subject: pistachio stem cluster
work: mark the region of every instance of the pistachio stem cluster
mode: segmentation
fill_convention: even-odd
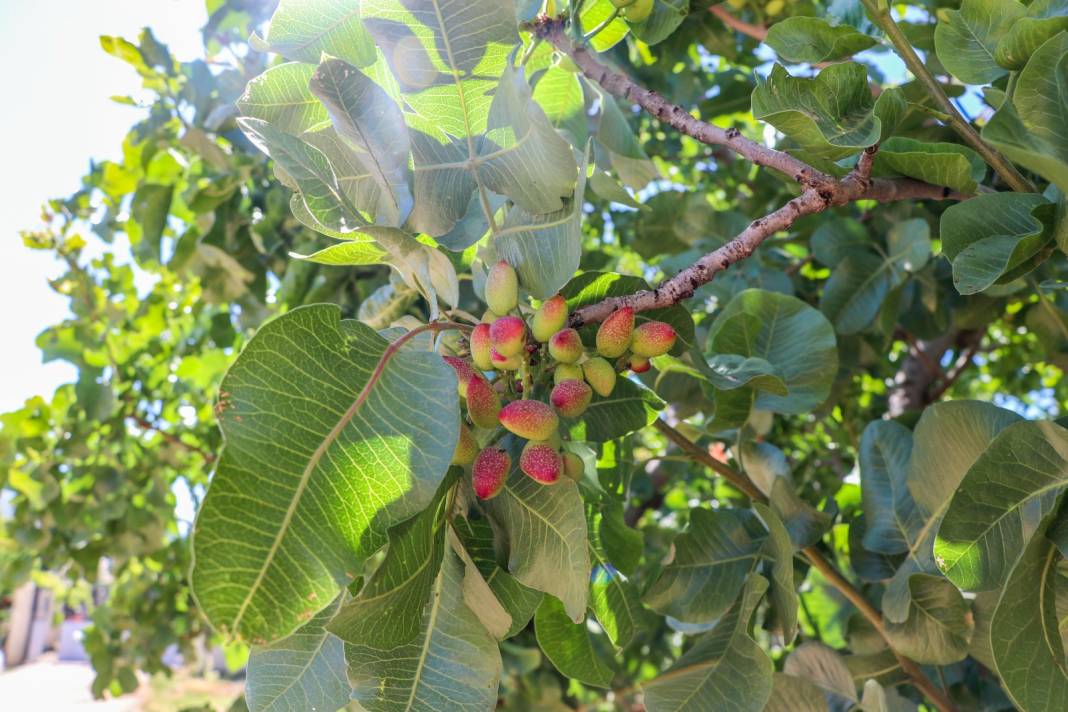
[[[628,367],[637,374],[651,367],[650,359],[672,350],[677,336],[670,324],[650,320],[636,326],[633,308],[619,309],[599,326],[594,350],[587,349],[578,330],[568,327],[569,313],[566,299],[558,293],[524,315],[519,306],[519,281],[513,266],[501,260],[488,271],[484,297],[489,308],[480,324],[472,329],[464,352],[443,357],[457,375],[458,388],[466,413],[452,464],[471,468],[472,483],[477,496],[486,500],[498,494],[514,464],[503,439],[507,434],[526,441],[519,456],[518,469],[540,484],[551,485],[563,475],[579,480],[584,472],[583,460],[568,447],[570,427],[585,414],[595,395],[607,399],[615,389],[618,371]]]

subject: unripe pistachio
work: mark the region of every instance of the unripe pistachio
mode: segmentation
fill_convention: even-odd
[[[490,309],[497,314],[505,315],[516,307],[518,299],[518,277],[512,266],[502,259],[490,268],[485,285],[485,300]]]
[[[550,401],[560,415],[569,418],[575,418],[581,415],[587,408],[592,397],[592,392],[590,388],[583,380],[565,380],[553,388],[550,395]]]
[[[562,455],[563,470],[564,474],[575,481],[579,481],[583,477],[585,466],[580,456],[570,452],[564,452]]]
[[[633,23],[637,23],[644,22],[650,15],[653,9],[654,4],[654,0],[636,0],[631,4],[623,9],[622,13],[628,22]]]
[[[615,369],[606,359],[599,357],[594,357],[585,362],[581,368],[585,379],[596,393],[602,397],[608,397],[614,389],[617,376]]]
[[[557,332],[566,326],[568,313],[566,300],[558,294],[545,301],[534,314],[531,323],[531,331],[535,339],[541,343],[545,343]]]
[[[467,391],[467,383],[475,372],[470,363],[458,357],[446,355],[443,355],[443,359],[453,368],[457,376],[458,392],[462,397],[466,397]]]
[[[597,352],[608,359],[617,358],[627,351],[629,347],[634,327],[634,310],[630,307],[624,307],[611,314],[599,327],[596,337]]]
[[[495,370],[508,371],[514,371],[519,369],[522,364],[524,356],[523,354],[516,354],[509,356],[505,356],[495,349],[491,349],[491,361]]]
[[[522,351],[525,345],[526,327],[523,320],[515,316],[504,316],[493,322],[490,326],[490,337],[492,346],[497,352],[506,357],[518,354]]]
[[[478,445],[469,429],[461,422],[459,438],[450,464],[462,466],[470,465],[474,460],[478,452]]]
[[[476,374],[468,381],[467,392],[467,406],[470,419],[478,428],[493,428],[497,426],[498,416],[501,410],[500,398],[488,381],[480,374]]]
[[[472,471],[472,481],[474,490],[477,496],[482,499],[489,499],[497,495],[504,485],[511,466],[511,459],[506,451],[491,446],[481,451],[475,460]]]
[[[553,374],[554,380],[554,384],[558,384],[566,380],[581,380],[583,377],[583,368],[576,364],[567,364],[561,363],[556,366]]]
[[[649,321],[640,325],[634,330],[631,341],[631,351],[638,356],[650,358],[662,355],[670,351],[676,341],[676,333],[672,326],[666,323],[658,321]]]
[[[576,329],[566,328],[556,332],[549,340],[548,345],[550,355],[556,360],[562,363],[573,363],[579,360],[584,352],[582,341]]]
[[[469,338],[472,360],[479,369],[484,371],[493,369],[493,365],[491,357],[492,347],[490,332],[490,324],[486,323],[482,323],[474,327]]]
[[[520,469],[535,481],[544,484],[550,484],[555,482],[559,479],[563,466],[560,456],[552,446],[546,443],[531,441],[526,444],[520,456]]]
[[[611,0],[612,4],[615,8],[621,9],[626,7],[632,4],[636,0]]]
[[[629,368],[636,374],[644,373],[650,369],[651,364],[648,358],[634,354],[629,357],[628,364]]]
[[[558,426],[558,418],[552,407],[545,403],[533,400],[518,400],[507,404],[499,413],[498,420],[506,429],[522,438],[541,441],[549,439],[555,432]]]
[[[500,318],[501,315],[497,314],[492,309],[487,309],[483,314],[479,322],[483,323],[490,324]]]

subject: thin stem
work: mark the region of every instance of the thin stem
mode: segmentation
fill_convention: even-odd
[[[918,664],[895,650],[887,632],[880,612],[864,596],[815,546],[803,549],[801,553],[816,570],[849,601],[854,605],[886,642],[901,666],[914,683],[941,712],[953,712],[957,708],[924,673]],[[653,423],[656,428],[696,461],[710,468],[755,501],[767,503],[767,498],[745,474],[714,458],[706,451],[663,420],[659,419]]]
[[[934,77],[928,70],[900,28],[891,16],[889,6],[877,0],[862,0],[871,18],[885,33],[910,71],[924,86],[941,111],[947,115],[949,124],[967,144],[973,148],[1005,181],[1015,192],[1034,192],[1035,188],[1009,161],[984,141],[972,126],[961,114]]]

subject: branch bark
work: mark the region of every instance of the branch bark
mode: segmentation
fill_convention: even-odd
[[[886,642],[888,647],[894,654],[903,671],[909,676],[913,684],[942,712],[955,712],[956,706],[924,673],[918,664],[895,650],[890,640],[880,611],[865,598],[862,592],[839,571],[824,555],[820,550],[813,546],[801,550],[801,555],[833,586],[854,605]],[[767,503],[768,499],[745,474],[718,460],[665,421],[658,419],[653,425],[692,459],[719,474],[754,501]]]

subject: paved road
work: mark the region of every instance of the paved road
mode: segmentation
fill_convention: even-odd
[[[49,654],[28,665],[17,667],[0,674],[0,706],[6,712],[136,712],[140,706],[137,698],[132,695],[105,701],[94,701],[90,692],[90,686],[94,675],[92,669],[85,663],[58,662],[54,655]]]

